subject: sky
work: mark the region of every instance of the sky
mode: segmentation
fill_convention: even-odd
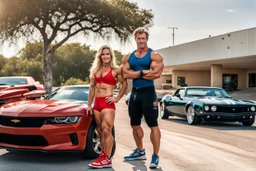
[[[153,26],[149,28],[149,37],[148,46],[155,50],[168,47],[173,45],[173,30],[169,27],[176,27],[175,31],[174,44],[176,45],[203,39],[209,37],[209,35],[214,36],[245,29],[256,27],[256,0],[129,0],[132,2],[136,2],[140,8],[151,9],[154,15],[153,22]],[[96,50],[103,44],[109,44],[113,49],[121,51],[124,54],[136,49],[136,45],[134,39],[131,37],[129,41],[125,43],[121,43],[118,39],[114,38],[107,40],[103,40],[99,38],[89,37],[84,37],[79,35],[67,41],[67,43],[78,42],[82,44],[91,45],[92,48]],[[6,44],[4,46],[0,46],[0,53],[6,57],[10,57],[16,55],[25,45],[24,41],[19,41],[10,46]]]

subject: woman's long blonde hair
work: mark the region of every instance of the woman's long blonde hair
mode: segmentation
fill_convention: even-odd
[[[113,70],[114,69],[118,68],[118,65],[116,63],[116,58],[114,52],[111,47],[107,45],[104,45],[100,47],[95,56],[95,58],[90,69],[90,78],[93,78],[94,74],[103,66],[103,61],[102,63],[101,56],[102,52],[104,49],[108,49],[110,52],[111,58],[110,62],[110,66]]]

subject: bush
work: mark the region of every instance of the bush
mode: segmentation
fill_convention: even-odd
[[[62,86],[67,85],[82,85],[89,84],[89,82],[81,80],[82,79],[78,79],[76,78],[72,77],[70,78],[63,83],[61,83]]]

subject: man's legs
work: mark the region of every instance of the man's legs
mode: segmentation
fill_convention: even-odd
[[[160,147],[160,142],[161,134],[160,130],[158,126],[153,126],[155,127],[150,127],[151,131],[150,135],[150,139],[152,143],[153,147],[153,150],[154,154],[158,155]]]
[[[136,145],[139,150],[143,150],[143,142],[142,140],[144,136],[143,128],[142,130],[141,126],[132,126],[133,131],[133,135]]]

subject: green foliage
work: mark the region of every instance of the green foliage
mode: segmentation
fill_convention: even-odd
[[[42,55],[38,58],[37,58],[39,54],[42,54],[43,50],[43,42],[33,41],[35,42],[27,42],[25,47],[19,52],[21,54],[21,58],[30,60],[31,59],[35,59],[41,61],[42,61]]]
[[[86,34],[93,32],[103,36],[111,35],[113,30],[121,40],[126,40],[130,34],[134,31],[134,29],[140,26],[151,26],[153,15],[151,11],[152,10],[140,9],[136,3],[129,2],[128,0],[72,0],[72,2],[68,2],[65,0],[0,0],[0,4],[1,8],[0,13],[0,37],[4,40],[16,38],[23,36],[30,39],[36,30],[43,37],[44,41],[48,40],[50,42],[56,38],[58,31],[70,36],[79,32],[82,31]],[[48,35],[48,37],[44,36]]]
[[[74,0],[70,1],[64,0],[0,0],[0,40],[10,42],[21,38],[25,38],[25,40],[43,40],[43,44],[42,53],[44,65],[44,74],[45,86],[47,93],[50,93],[52,88],[52,61],[55,51],[70,38],[81,32],[85,35],[95,35],[110,39],[114,32],[121,41],[126,41],[131,34],[137,27],[144,26],[148,27],[152,25],[152,21],[153,15],[151,10],[141,9],[138,7],[137,3],[130,2],[129,0]],[[34,57],[36,53],[33,53],[39,49],[31,49],[27,47],[28,51],[25,53],[23,58],[30,59]],[[82,63],[81,57],[82,53],[76,54],[76,58],[71,65],[77,65]],[[86,70],[79,70],[80,74],[78,77],[81,78],[83,72],[89,72]],[[73,71],[78,70],[78,67],[74,67]],[[86,67],[89,64],[84,62]],[[66,79],[65,75],[62,79]],[[55,62],[55,67],[58,66]],[[70,73],[71,76],[74,72]]]
[[[73,77],[69,78],[66,82],[65,80],[65,83],[60,84],[63,86],[66,85],[84,85],[89,84],[89,82],[81,80],[82,79],[78,79]]]

